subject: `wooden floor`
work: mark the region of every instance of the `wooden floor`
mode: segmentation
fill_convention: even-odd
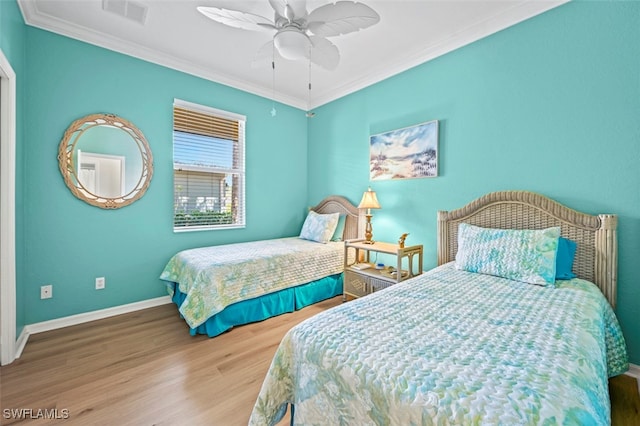
[[[31,336],[21,358],[10,365],[0,368],[0,424],[133,425],[246,425],[252,408],[273,355],[282,336],[295,324],[323,310],[341,303],[340,296],[291,314],[287,314],[258,323],[240,327],[213,339],[201,336],[191,337],[184,322],[180,320],[174,305],[166,305],[77,326]],[[635,380],[625,375],[610,381],[613,406],[613,425],[640,425],[640,400]],[[31,415],[37,417],[39,408],[58,415],[58,420],[19,420],[11,417],[11,409],[32,409]]]

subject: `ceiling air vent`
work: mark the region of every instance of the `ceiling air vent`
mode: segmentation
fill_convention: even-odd
[[[139,23],[144,25],[148,7],[142,4],[126,0],[103,0],[102,4],[103,10],[119,15],[125,18]]]

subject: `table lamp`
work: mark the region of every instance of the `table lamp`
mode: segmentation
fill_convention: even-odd
[[[364,193],[359,205],[358,208],[362,209],[366,208],[367,210],[366,216],[365,239],[364,244],[373,244],[372,237],[372,226],[371,221],[372,215],[369,209],[377,209],[381,208],[381,207],[377,199],[376,193],[369,187],[368,190]]]

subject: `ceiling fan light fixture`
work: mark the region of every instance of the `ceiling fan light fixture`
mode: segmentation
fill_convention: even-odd
[[[197,10],[209,19],[233,28],[264,32],[274,31],[273,40],[259,49],[258,58],[252,64],[266,58],[271,59],[270,44],[274,45],[280,56],[288,60],[308,60],[328,71],[335,70],[340,59],[338,48],[326,38],[352,33],[367,28],[379,22],[380,17],[373,9],[357,1],[341,0],[318,7],[311,11],[307,12],[307,0],[268,0],[275,13],[273,19],[239,10],[216,7],[198,6]],[[132,1],[130,0],[107,0],[111,1]]]
[[[311,46],[311,42],[308,36],[303,32],[294,27],[290,28],[282,28],[274,37],[274,44],[280,55],[286,59],[293,60],[308,59]]]

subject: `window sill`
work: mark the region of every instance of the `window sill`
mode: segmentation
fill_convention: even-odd
[[[212,227],[213,226],[193,226],[179,227],[173,229],[174,233],[184,233],[200,231],[214,231],[221,230],[238,229],[242,229],[246,228],[246,225],[237,225],[224,225]]]

